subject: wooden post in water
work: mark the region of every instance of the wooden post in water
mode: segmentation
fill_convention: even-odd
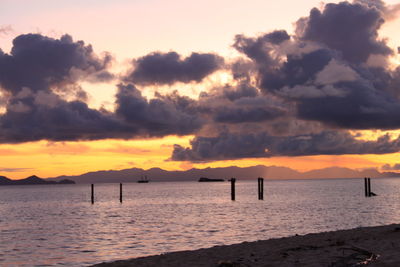
[[[260,177],[258,179],[258,198],[259,200],[263,200],[263,183],[264,179]]]
[[[261,178],[260,182],[261,180],[261,190],[260,195],[261,193],[261,199],[259,200],[263,200],[264,192],[264,178]]]
[[[91,203],[94,204],[94,184],[91,184]]]
[[[370,178],[367,178],[368,182],[368,197],[372,196],[371,195],[371,185]]]
[[[123,198],[123,194],[122,191],[123,193],[122,188],[122,183],[120,183],[120,203],[122,203]]]
[[[234,201],[235,201],[235,183],[236,179],[234,178],[232,178],[230,179],[231,183],[231,200]]]
[[[368,184],[367,179],[369,179],[365,177],[364,180],[365,193],[365,197],[368,197],[369,196],[368,189]]]

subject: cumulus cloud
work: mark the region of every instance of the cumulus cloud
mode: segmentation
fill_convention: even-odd
[[[290,87],[286,86],[277,91],[277,94],[287,98],[298,99],[316,98],[333,97],[346,97],[346,91],[335,87],[331,85],[321,87],[302,85],[295,85],[294,87]]]
[[[345,60],[354,63],[366,62],[368,58],[371,54],[377,54],[388,55],[393,52],[386,44],[384,40],[378,40],[378,31],[384,22],[381,12],[375,8],[372,8],[362,4],[356,3],[343,2],[336,4],[327,4],[322,11],[316,8],[310,12],[310,16],[306,20],[306,24],[302,20],[303,33],[301,37],[304,40],[308,40],[322,43],[332,49],[339,51]]]
[[[388,5],[383,1],[381,0],[355,0],[354,3],[357,3],[365,5],[370,8],[375,8],[381,12],[385,20],[391,20],[396,18],[397,17],[400,10],[400,4]]]
[[[340,63],[336,60],[332,59],[320,72],[316,74],[315,84],[319,85],[334,84],[339,82],[354,81],[358,79],[359,78],[357,73],[350,67]]]
[[[193,53],[187,57],[182,59],[181,55],[175,52],[162,53],[160,52],[155,52],[137,59],[133,61],[134,67],[133,71],[128,74],[125,80],[136,84],[147,85],[153,85],[172,84],[178,82],[188,83],[191,82],[200,82],[207,76],[221,68],[224,62],[223,58],[217,55],[208,53],[209,54]]]
[[[296,110],[296,119],[314,121],[322,123],[326,126],[347,129],[396,129],[400,127],[398,118],[400,114],[399,103],[399,70],[393,71],[387,68],[388,58],[393,52],[387,45],[385,40],[379,39],[378,31],[384,22],[384,15],[388,7],[383,2],[367,1],[346,2],[327,4],[321,9],[312,9],[308,17],[300,19],[297,24],[296,35],[291,39],[291,43],[284,49],[271,46],[263,50],[264,62],[268,62],[268,67],[262,66],[258,68],[258,86],[267,95],[271,94],[287,99]],[[271,60],[272,55],[286,52],[286,58],[277,61]],[[259,65],[261,56],[254,53],[252,57],[254,64]],[[249,57],[247,50],[239,49],[245,56]]]
[[[250,38],[243,35],[235,35],[235,41],[233,47],[245,55],[259,64],[265,67],[270,67],[274,64],[276,60],[270,53],[271,51],[285,41],[289,41],[290,37],[285,30],[278,30],[268,33],[256,38]]]
[[[186,111],[182,103],[183,97],[175,96],[166,97],[158,96],[148,101],[141,94],[133,85],[119,85],[115,103],[116,111],[99,110],[90,108],[86,102],[86,94],[79,85],[80,80],[91,82],[108,80],[113,78],[112,74],[107,71],[111,58],[106,54],[99,56],[94,53],[91,45],[85,45],[83,41],[74,42],[71,36],[65,35],[58,39],[51,38],[37,34],[27,34],[15,37],[10,54],[0,52],[0,89],[2,93],[1,101],[4,112],[0,116],[0,143],[15,143],[42,140],[60,141],[69,140],[95,140],[109,138],[133,138],[151,136],[162,136],[170,134],[182,135],[192,133],[202,126],[202,120],[196,114]],[[73,94],[77,95],[76,100],[68,100],[64,97]]]
[[[131,137],[135,135],[135,128],[129,126],[118,120],[111,114],[89,108],[85,103],[78,101],[67,102],[60,99],[56,106],[44,105],[34,103],[34,97],[30,97],[23,99],[13,99],[9,105],[6,113],[0,117],[0,143],[15,143],[42,140],[44,139],[56,141],[75,140],[92,140],[108,138],[118,138]],[[19,109],[13,108],[14,106],[19,107]]]
[[[397,152],[400,150],[400,137],[391,141],[388,135],[382,136],[375,141],[362,141],[347,132],[329,131],[324,131],[316,134],[289,136],[272,136],[267,133],[245,134],[229,133],[225,132],[215,137],[195,137],[191,142],[191,148],[185,148],[179,145],[175,145],[171,159],[179,161],[191,161],[196,162],[244,158],[283,156],[327,155],[356,154],[381,154]]]
[[[199,129],[202,125],[202,119],[195,113],[190,110],[189,106],[191,101],[187,98],[171,95],[168,97],[160,98],[156,98],[148,100],[142,96],[140,91],[132,84],[125,85],[119,84],[118,89],[117,98],[116,102],[117,106],[116,110],[116,114],[132,125],[139,129],[143,130],[145,134],[152,136],[162,136],[170,134],[176,134],[181,135],[190,134]]]
[[[327,96],[323,98],[303,98],[298,103],[298,117],[302,119],[311,120],[315,120],[333,126],[350,129],[396,129],[400,127],[400,102],[396,99],[389,96],[386,92],[377,90],[364,82],[347,82],[337,86],[346,93],[346,97],[338,96]]]
[[[14,39],[12,49],[10,54],[0,53],[0,85],[7,91],[15,95],[25,87],[29,88],[35,92],[41,90],[49,90],[53,87],[65,83],[74,82],[78,79],[90,75],[93,77],[99,74],[99,79],[103,79],[108,65],[111,59],[109,55],[101,57],[97,56],[90,45],[85,45],[83,41],[74,42],[71,36],[65,35],[58,39],[51,38],[38,34],[26,34],[18,36]]]
[[[0,116],[0,143],[16,143],[41,140],[61,141],[98,140],[109,138],[125,139],[173,135],[185,135],[193,133],[202,127],[204,121],[191,106],[194,100],[174,94],[164,96],[160,95],[148,101],[135,86],[130,84],[119,84],[115,103],[116,107],[115,112],[90,108],[86,103],[78,100],[68,102],[52,92],[44,91],[35,92],[27,88],[8,100],[5,113]]]
[[[292,87],[298,85],[304,85],[308,83],[313,79],[315,79],[316,75],[324,69],[333,58],[332,52],[326,49],[319,49],[306,54],[296,55],[287,55],[286,61],[280,66],[271,70],[263,71],[260,72],[260,87],[266,91],[274,92],[274,91],[286,86]]]
[[[285,105],[280,100],[262,95],[258,89],[243,81],[236,86],[226,86],[222,88],[215,88],[211,92],[202,94],[198,102],[197,107],[199,112],[212,118],[212,122],[221,123],[236,124],[241,123],[270,121],[285,115],[287,111]]]
[[[281,107],[276,106],[267,99],[255,98],[249,98],[236,101],[232,106],[220,106],[213,110],[214,117],[214,121],[222,123],[233,123],[256,122],[261,122],[275,119],[285,114],[285,111]]]

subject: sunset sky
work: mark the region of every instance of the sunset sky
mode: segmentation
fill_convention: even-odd
[[[15,179],[35,174],[41,177],[78,174],[98,170],[158,167],[169,170],[182,170],[207,167],[269,165],[285,166],[302,171],[333,166],[339,166],[357,169],[370,168],[387,171],[400,171],[400,57],[397,50],[400,45],[400,5],[398,1],[360,0],[349,2],[237,0],[202,1],[184,0],[58,0],[0,0],[0,174]]]

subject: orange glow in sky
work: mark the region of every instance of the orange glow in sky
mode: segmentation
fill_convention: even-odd
[[[380,155],[351,155],[329,156],[325,155],[319,156],[255,158],[198,163],[169,161],[173,144],[179,144],[187,147],[192,136],[182,137],[169,136],[161,139],[124,141],[120,140],[108,140],[85,142],[50,142],[44,141],[27,143],[15,145],[0,145],[0,170],[1,174],[14,179],[26,177],[33,174],[43,177],[55,177],[61,175],[77,175],[92,171],[103,170],[116,170],[132,168],[148,169],[158,167],[167,170],[185,170],[193,168],[222,167],[234,166],[245,167],[259,165],[285,166],[300,171],[307,171],[315,169],[336,166],[358,169],[369,168],[378,168],[385,164],[396,164],[400,153]]]

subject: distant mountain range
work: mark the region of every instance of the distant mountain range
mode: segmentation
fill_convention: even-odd
[[[228,167],[218,168],[192,169],[185,171],[168,171],[158,168],[154,168],[146,170],[138,168],[134,168],[121,170],[114,170],[90,172],[81,175],[73,176],[62,176],[45,179],[48,181],[59,181],[67,179],[75,181],[77,183],[107,183],[116,182],[118,183],[135,182],[145,175],[152,181],[196,181],[201,177],[206,177],[214,179],[222,178],[227,179],[233,177],[244,180],[254,179],[261,177],[268,179],[305,179],[328,178],[356,178],[369,177],[373,178],[392,177],[400,177],[400,173],[388,172],[379,172],[374,169],[369,169],[360,171],[347,168],[335,167],[320,169],[304,172],[300,172],[286,167],[257,165],[252,167]]]
[[[28,185],[57,184],[75,184],[75,182],[71,180],[66,179],[62,179],[59,181],[54,181],[42,179],[34,175],[27,178],[19,180],[12,180],[4,176],[0,176],[0,186],[11,185]]]

